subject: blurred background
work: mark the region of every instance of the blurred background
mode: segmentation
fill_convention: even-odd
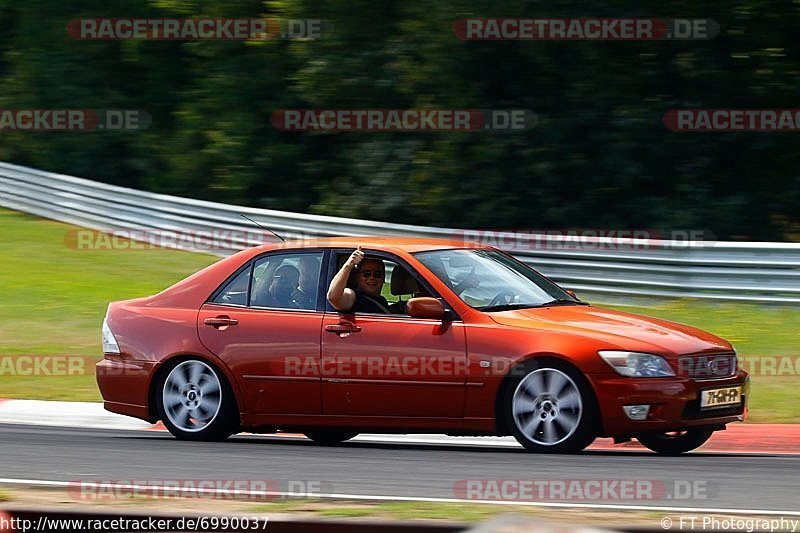
[[[38,0],[30,2],[0,1],[0,108],[134,108],[147,110],[154,120],[148,131],[86,134],[3,132],[0,160],[146,190],[252,206],[447,227],[514,228],[646,228],[661,231],[696,228],[713,232],[719,240],[799,240],[800,144],[795,133],[698,133],[669,131],[661,119],[672,108],[794,108],[800,82],[800,42],[796,38],[800,9],[796,2],[740,0],[709,3],[671,1],[650,6],[635,1],[525,2],[497,1],[371,2],[151,0],[147,2]],[[270,113],[281,108],[521,108],[533,110],[539,121],[532,130],[507,134],[487,132],[302,133],[277,131],[269,124]],[[459,18],[478,17],[650,17],[713,18],[722,28],[716,39],[695,41],[562,42],[552,41],[461,41],[451,27]],[[332,21],[335,29],[319,40],[225,41],[80,41],[66,34],[66,21],[84,17],[238,17],[317,18]]]

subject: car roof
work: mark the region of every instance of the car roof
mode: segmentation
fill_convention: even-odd
[[[399,236],[359,236],[337,237],[325,237],[297,240],[288,240],[284,243],[274,243],[259,247],[265,250],[270,249],[325,248],[355,248],[360,245],[365,249],[376,249],[398,251],[402,251],[410,253],[435,250],[466,248],[488,248],[488,246],[470,242],[463,236],[454,234],[452,239]]]

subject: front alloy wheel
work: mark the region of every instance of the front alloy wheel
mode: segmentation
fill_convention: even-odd
[[[588,384],[577,371],[564,364],[553,362],[544,364],[536,368],[532,368],[510,388],[511,393],[507,401],[511,429],[516,439],[527,449],[531,451],[550,453],[576,452],[581,450],[594,440],[595,414],[593,400],[588,389]]]

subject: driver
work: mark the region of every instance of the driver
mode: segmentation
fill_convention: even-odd
[[[374,258],[366,258],[360,245],[351,255],[334,277],[327,292],[327,297],[334,308],[341,312],[353,313],[358,312],[380,314],[391,314],[387,300],[381,294],[382,289],[385,282],[385,267],[382,260]],[[349,278],[354,270],[356,274],[356,286],[353,290],[347,286]]]
[[[480,279],[476,273],[476,265],[473,265],[472,268],[466,277],[460,282],[452,287],[453,291],[459,296],[465,291],[472,288],[477,288],[480,284]]]

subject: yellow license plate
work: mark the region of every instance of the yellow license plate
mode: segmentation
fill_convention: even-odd
[[[735,387],[730,387],[705,390],[701,392],[701,408],[705,409],[710,408],[722,407],[739,404],[741,400],[741,394],[742,388],[740,385]]]

